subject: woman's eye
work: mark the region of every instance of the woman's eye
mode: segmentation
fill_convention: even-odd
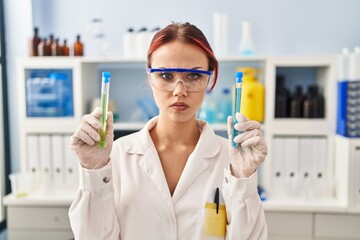
[[[191,80],[197,80],[201,79],[201,74],[195,73],[191,73],[188,75],[188,79]]]
[[[166,80],[172,80],[173,77],[171,73],[167,73],[166,72],[158,74],[162,77],[160,78],[162,78]]]

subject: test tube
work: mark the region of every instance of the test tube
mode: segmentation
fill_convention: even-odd
[[[102,72],[102,78],[101,97],[101,105],[102,113],[100,117],[100,122],[102,123],[102,127],[100,130],[100,142],[99,140],[98,145],[101,149],[106,147],[106,127],[108,107],[109,94],[110,86],[110,76],[111,76],[110,72]]]
[[[243,73],[241,72],[236,72],[235,77],[235,81],[233,97],[233,109],[232,116],[233,120],[232,139],[232,146],[235,148],[239,147],[238,146],[238,144],[234,142],[234,138],[240,133],[234,128],[234,126],[237,122],[237,121],[235,116],[237,112],[240,112],[241,101],[242,81]]]

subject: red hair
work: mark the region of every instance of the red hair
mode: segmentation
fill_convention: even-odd
[[[216,83],[218,75],[218,62],[209,43],[201,30],[195,26],[187,22],[185,23],[173,23],[167,26],[156,33],[151,42],[147,55],[147,66],[151,68],[151,58],[154,51],[163,45],[172,41],[178,40],[186,43],[195,45],[202,49],[206,55],[208,60],[209,70],[214,71],[214,75],[212,79],[211,86],[210,90],[212,90]]]

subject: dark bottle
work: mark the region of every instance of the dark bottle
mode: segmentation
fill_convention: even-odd
[[[288,112],[289,106],[289,95],[288,91],[285,86],[284,81],[285,83],[285,79],[284,76],[280,75],[276,76],[276,87],[275,106],[275,118],[284,118],[289,116],[289,110]]]
[[[67,41],[65,38],[62,48],[63,56],[69,56],[70,51],[68,46],[67,45]]]
[[[77,35],[76,37],[77,39],[75,43],[74,44],[74,48],[73,46],[74,52],[74,56],[83,56],[84,50],[82,49],[84,49],[83,45],[80,40],[80,35]]]
[[[315,85],[310,85],[308,88],[307,96],[303,103],[304,115],[305,118],[318,118],[319,114],[318,115],[319,111],[318,92],[318,87]]]
[[[302,87],[298,85],[299,86],[296,86],[295,90],[291,99],[290,106],[290,117],[293,118],[299,118],[303,117],[303,101],[304,97],[302,91]]]
[[[34,29],[34,34],[32,38],[30,39],[29,44],[29,56],[39,56],[38,51],[38,45],[40,44],[41,40],[41,39],[38,35],[38,29],[36,26]]]
[[[51,56],[52,54],[52,45],[55,41],[54,42],[54,38],[53,34],[50,34],[49,39],[46,43],[45,46],[44,56]]]
[[[38,56],[51,56],[51,47],[50,47],[46,38],[45,38],[43,39],[42,39],[40,43],[38,45]]]
[[[318,99],[318,107],[319,105],[318,112],[318,117],[320,118],[324,118],[325,116],[325,101],[323,93],[321,93],[319,92],[317,97]]]
[[[61,56],[63,55],[61,46],[59,44],[59,40],[58,38],[52,43],[51,48],[51,55],[54,56]]]

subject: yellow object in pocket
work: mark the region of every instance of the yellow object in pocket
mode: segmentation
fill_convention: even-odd
[[[205,206],[204,221],[205,219],[204,226],[204,235],[209,236],[214,236],[225,237],[226,231],[226,225],[227,221],[226,214],[226,209],[225,205],[219,205],[218,212],[217,211],[217,206],[215,203],[211,203],[207,202]]]

